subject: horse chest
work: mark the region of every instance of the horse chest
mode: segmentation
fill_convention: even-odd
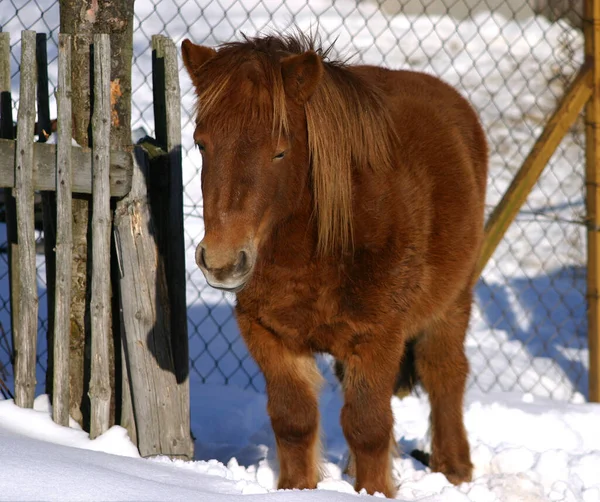
[[[306,350],[314,352],[331,352],[329,336],[324,336],[322,327],[332,325],[343,312],[343,303],[340,292],[341,286],[335,274],[323,270],[315,271],[310,266],[284,275],[275,269],[263,274],[260,281],[238,295],[238,303],[262,325],[278,335],[286,344],[295,349]]]

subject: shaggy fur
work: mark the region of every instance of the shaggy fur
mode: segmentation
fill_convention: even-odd
[[[455,484],[471,479],[472,467],[462,412],[468,365],[463,345],[471,308],[474,271],[482,240],[487,161],[486,139],[473,109],[454,89],[430,75],[370,66],[356,66],[329,60],[330,53],[302,34],[289,37],[267,36],[224,45],[215,50],[183,41],[183,59],[198,94],[195,140],[202,150],[205,235],[197,250],[196,259],[211,285],[237,293],[236,314],[241,334],[264,375],[268,394],[268,410],[277,442],[280,465],[279,488],[314,488],[318,481],[319,416],[317,398],[320,377],[314,364],[314,353],[327,352],[335,357],[345,396],[340,422],[355,461],[356,489],[395,495],[390,459],[393,418],[389,400],[397,387],[411,387],[418,378],[431,401],[432,448],[430,468],[443,473]]]

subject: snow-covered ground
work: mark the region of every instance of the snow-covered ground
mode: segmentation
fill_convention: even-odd
[[[357,500],[350,479],[342,474],[346,452],[338,421],[340,403],[338,393],[327,391],[321,400],[324,441],[324,477],[316,491],[274,491],[277,473],[273,436],[265,414],[265,397],[255,392],[205,385],[195,387],[193,401],[199,409],[193,424],[198,457],[212,460],[194,462],[172,461],[166,458],[141,459],[122,428],[116,426],[93,441],[73,423],[70,429],[52,423],[47,396],[37,397],[34,410],[19,409],[10,401],[0,401],[0,500],[13,501],[130,501],[151,500],[220,501],[238,500],[245,494],[247,500],[293,502],[305,500],[335,502]],[[443,475],[432,473],[412,457],[404,455],[394,461],[394,471],[399,483],[398,500],[423,502],[446,501],[508,502],[539,501],[600,502],[600,405],[560,404],[530,395],[470,393],[466,406],[466,420],[475,468],[474,481],[457,487],[449,484]],[[410,397],[400,401],[394,398],[395,436],[405,452],[422,445],[427,426],[428,406],[424,398]]]
[[[531,500],[600,501],[600,405],[581,404],[587,395],[588,355],[585,310],[585,228],[572,222],[581,220],[584,210],[582,129],[579,123],[566,137],[476,286],[476,303],[467,341],[472,376],[466,406],[466,423],[476,467],[474,482],[456,488],[406,455],[394,462],[401,488],[397,497],[404,500],[445,500],[504,501]],[[354,497],[349,480],[341,474],[347,452],[339,424],[340,398],[333,384],[326,387],[321,400],[327,475],[316,492],[272,492],[277,473],[273,439],[265,409],[264,382],[239,337],[231,309],[233,299],[209,288],[194,263],[193,251],[203,232],[198,171],[201,158],[191,147],[193,98],[188,77],[181,71],[186,222],[192,409],[192,427],[196,442],[196,462],[174,462],[164,459],[140,459],[122,429],[116,427],[93,442],[78,427],[61,428],[50,421],[46,396],[39,396],[35,411],[17,409],[11,401],[0,401],[0,500],[227,500],[242,494],[261,500],[350,500]],[[337,48],[355,61],[422,70],[441,76],[473,100],[488,134],[491,154],[488,210],[499,200],[582,61],[582,33],[532,14],[526,3],[513,18],[501,0],[489,0],[466,16],[453,0],[447,9],[414,6],[403,15],[396,0],[385,0],[382,9],[373,1],[254,0],[163,0],[136,2],[133,128],[152,129],[149,35],[161,33],[172,37],[178,45],[184,37],[212,45],[269,28],[284,29],[294,23],[304,30],[318,25],[326,42],[338,37]],[[49,32],[57,40],[58,8],[55,0],[2,2],[0,25],[13,39],[13,95],[18,98],[19,31],[23,28]],[[396,438],[405,453],[425,443],[428,406],[425,397],[393,399]],[[0,299],[9,297],[6,263],[0,254]],[[8,309],[0,307],[0,323],[7,332],[10,324]],[[38,394],[43,390],[43,372],[40,366]],[[6,364],[5,348],[0,346],[0,362]],[[44,293],[43,272],[40,268],[40,293]],[[49,60],[56,56],[56,48],[51,42]],[[56,64],[48,70],[55,83]],[[45,317],[45,302],[40,302],[40,316]],[[40,336],[40,351],[45,350],[45,339]]]

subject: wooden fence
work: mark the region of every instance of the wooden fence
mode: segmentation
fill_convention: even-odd
[[[51,215],[55,222],[55,235],[44,236],[53,242],[52,263],[46,266],[55,276],[48,283],[49,312],[53,314],[53,347],[49,347],[53,356],[53,419],[66,426],[69,418],[69,348],[72,248],[72,193],[91,194],[91,265],[89,301],[91,332],[91,366],[89,386],[91,438],[97,437],[109,428],[111,392],[108,362],[111,309],[111,237],[117,257],[120,312],[111,313],[121,324],[124,376],[122,424],[127,427],[142,456],[161,454],[193,459],[193,443],[190,435],[188,365],[180,135],[180,98],[176,47],[165,37],[153,37],[153,77],[157,139],[152,162],[146,149],[137,146],[129,151],[110,151],[111,105],[110,38],[107,34],[94,36],[92,148],[72,146],[71,89],[71,43],[70,35],[59,34],[57,109],[57,144],[45,144],[50,127],[45,59],[45,36],[26,30],[22,34],[20,92],[15,141],[11,107],[8,33],[0,33],[0,106],[0,177],[0,187],[4,187],[9,249],[16,404],[25,408],[34,406],[38,304],[36,273],[34,215],[34,191],[55,192],[56,203]],[[38,103],[38,130],[34,131]]]

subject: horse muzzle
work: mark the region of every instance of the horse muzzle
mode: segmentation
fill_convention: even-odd
[[[197,265],[202,271],[209,285],[215,288],[230,292],[238,292],[245,286],[250,277],[253,270],[256,258],[256,254],[253,249],[245,248],[235,251],[214,249],[207,247],[203,240],[197,247],[195,256]]]

